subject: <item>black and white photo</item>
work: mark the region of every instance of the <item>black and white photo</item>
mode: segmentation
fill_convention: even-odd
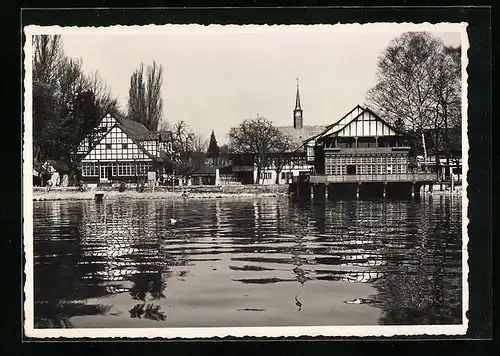
[[[468,326],[467,182],[468,147],[467,130],[467,23],[412,24],[373,23],[325,25],[190,25],[83,27],[25,26],[23,169],[24,249],[26,256],[25,335],[37,338],[64,337],[119,337],[330,336],[464,335]]]

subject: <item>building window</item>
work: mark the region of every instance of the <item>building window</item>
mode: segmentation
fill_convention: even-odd
[[[96,167],[94,163],[88,163],[82,165],[82,176],[95,176],[97,175],[97,171]]]
[[[112,148],[112,144],[108,143],[105,145],[106,149],[111,149]]]
[[[262,179],[268,180],[272,178],[272,173],[270,172],[263,172],[262,177]]]
[[[332,157],[326,157],[325,160],[325,170],[327,175],[334,175],[335,173],[335,164],[336,158]]]
[[[125,149],[123,150],[128,149],[128,145],[129,144],[125,143],[123,144],[122,145],[122,149]]]
[[[308,146],[307,149],[307,157],[309,161],[313,160],[314,158],[314,147]]]

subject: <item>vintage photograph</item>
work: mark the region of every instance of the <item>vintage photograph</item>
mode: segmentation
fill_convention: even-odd
[[[25,26],[23,169],[24,246],[26,254],[24,324],[27,337],[130,337],[319,336],[464,335],[467,329],[468,292],[467,275],[467,23],[421,24],[376,23],[360,25],[190,25],[85,27]]]

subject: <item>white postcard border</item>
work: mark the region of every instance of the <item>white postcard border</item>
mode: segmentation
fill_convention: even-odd
[[[467,131],[467,89],[468,75],[467,71],[469,43],[467,33],[467,23],[440,23],[436,24],[424,23],[371,23],[365,24],[309,25],[211,25],[207,26],[195,24],[185,25],[153,25],[135,26],[81,27],[42,26],[30,25],[23,28],[26,39],[24,47],[24,96],[22,169],[23,213],[23,243],[25,259],[24,302],[24,333],[27,337],[38,338],[186,338],[263,337],[267,338],[308,336],[367,337],[415,336],[436,335],[463,335],[467,332],[468,319],[466,314],[469,308],[468,265],[468,202],[467,193],[468,153],[469,147]],[[276,327],[182,328],[126,328],[42,329],[34,328],[33,263],[33,200],[32,174],[33,170],[32,143],[32,57],[33,53],[32,36],[38,34],[80,34],[84,33],[134,35],[141,34],[145,35],[160,34],[167,30],[169,34],[185,30],[186,26],[195,31],[217,31],[222,27],[237,31],[243,31],[255,33],[270,31],[301,31],[305,26],[309,30],[320,30],[328,27],[340,32],[391,32],[395,31],[461,32],[462,66],[462,178],[462,261],[462,296],[463,322],[459,325],[428,325],[390,326],[386,325],[366,326],[298,326]]]

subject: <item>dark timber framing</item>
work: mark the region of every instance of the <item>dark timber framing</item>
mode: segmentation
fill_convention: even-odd
[[[308,149],[308,161],[314,162],[314,168],[309,178],[310,194],[316,197],[321,196],[332,197],[341,196],[347,191],[349,195],[358,198],[365,193],[371,193],[376,196],[385,197],[388,193],[414,196],[419,194],[421,186],[427,184],[432,185],[437,179],[437,174],[417,171],[416,167],[411,166],[410,142],[412,138],[393,127],[371,110],[358,105],[335,123],[330,125],[320,134],[310,138],[304,142]]]

